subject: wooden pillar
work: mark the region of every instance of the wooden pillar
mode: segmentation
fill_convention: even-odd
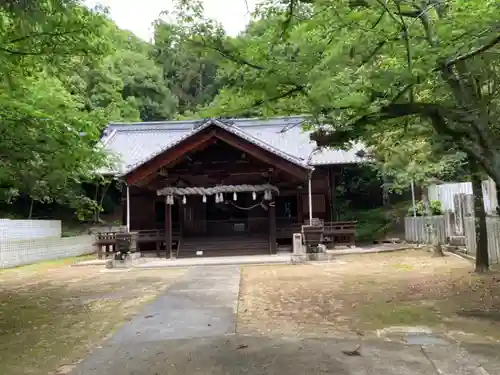
[[[126,204],[126,208],[127,216],[126,218],[127,232],[130,232],[131,227],[130,222],[131,224],[130,207],[130,188],[128,184],[126,186],[126,200],[127,200]]]
[[[276,237],[276,212],[275,203],[276,202],[272,201],[269,206],[268,212],[269,216],[269,250],[270,254],[276,254],[277,250]]]
[[[297,191],[297,216],[298,222],[300,225],[304,224],[303,211],[303,200],[302,196],[301,191],[299,188]]]
[[[179,224],[179,232],[180,238],[182,238],[184,233],[184,224],[185,212],[186,210],[185,205],[183,206],[179,206],[178,222]]]
[[[172,258],[172,206],[165,201],[165,237],[166,257]]]
[[[336,198],[336,174],[332,172],[330,168],[329,175],[330,173],[329,180],[330,201],[331,217],[331,221],[333,222],[337,220],[337,214],[336,209],[337,211]]]

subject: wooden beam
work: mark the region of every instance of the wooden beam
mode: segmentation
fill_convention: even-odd
[[[172,258],[173,255],[172,252],[172,205],[166,203],[166,200],[165,203],[165,239],[166,257]]]
[[[145,177],[139,181],[137,182],[136,186],[141,187],[147,187],[147,185],[151,183],[158,175],[156,171],[149,174]]]
[[[303,207],[302,200],[302,194],[300,189],[297,189],[296,193],[297,205],[297,218],[300,225],[301,223],[301,226],[304,222]]]
[[[274,166],[294,176],[302,181],[307,179],[308,168],[301,167],[284,159],[248,142],[228,132],[218,128],[216,132],[216,137],[236,148],[237,148],[254,157],[272,166]]]
[[[186,153],[195,151],[199,148],[204,146],[204,144],[214,138],[215,130],[212,130],[208,132],[197,134],[195,139],[189,138],[172,148],[158,155],[151,160],[142,165],[127,175],[126,179],[129,184],[136,185],[141,180],[160,169],[163,166],[173,162],[183,157]]]
[[[217,143],[217,139],[215,138],[210,138],[205,142],[204,142],[195,148],[189,148],[189,150],[179,158],[172,160],[164,165],[162,166],[166,169],[169,169],[185,161],[194,154],[196,153],[204,150],[210,146]]]
[[[213,166],[215,169],[210,169],[210,166],[195,166],[191,169],[172,169],[169,174],[173,176],[194,175],[207,176],[218,173],[225,172],[231,174],[260,174],[269,173],[269,167],[257,167],[250,164],[246,164],[242,165],[227,163],[229,164]]]
[[[276,213],[275,202],[273,199],[273,204],[269,205],[268,213],[269,217],[269,250],[270,254],[275,254],[277,253],[276,232]]]
[[[337,186],[336,183],[337,179],[337,175],[333,173],[331,175],[331,188],[330,186],[331,194],[331,198],[332,216],[331,221],[336,221],[338,217],[337,203],[336,200],[336,190]]]

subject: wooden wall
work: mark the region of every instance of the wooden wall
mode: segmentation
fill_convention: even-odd
[[[312,199],[313,217],[319,218],[327,221],[331,221],[335,220],[335,201],[333,191],[335,188],[335,176],[338,176],[340,168],[335,166],[333,167],[318,167],[314,172],[312,176]],[[155,207],[157,202],[164,202],[164,198],[157,196],[155,191],[148,190],[144,188],[132,187],[130,191],[131,199],[130,207],[131,213],[131,230],[154,229],[157,227]],[[308,191],[308,181],[305,181],[295,189],[289,189],[281,192],[281,196],[290,196],[297,200],[297,219],[300,223],[307,219],[309,214]],[[193,203],[187,204],[181,211],[181,216],[184,220],[184,227],[196,231],[196,227],[200,225],[199,221],[203,219],[203,214],[194,199],[187,199]],[[267,211],[257,208],[249,212],[249,218],[267,218]],[[254,201],[250,201],[248,206]],[[204,229],[200,227],[201,232]]]
[[[156,229],[156,217],[155,208],[156,202],[159,197],[153,192],[142,189],[132,187],[130,190],[130,222],[131,230],[137,230]],[[124,199],[125,208],[126,206],[126,199]]]
[[[335,181],[340,172],[341,167],[337,166],[317,167],[312,176],[312,211],[313,217],[322,219],[326,221],[335,221],[335,195],[334,191],[335,187]],[[307,181],[299,193],[300,198],[299,205],[299,209],[301,209],[302,220],[307,220],[309,215],[309,196]]]

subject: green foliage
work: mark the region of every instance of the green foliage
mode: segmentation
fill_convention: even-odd
[[[381,207],[375,209],[359,211],[355,212],[352,216],[357,221],[356,230],[356,240],[361,243],[366,242],[371,242],[382,238],[389,233],[392,227],[392,221],[385,208]]]
[[[101,112],[86,112],[82,101],[68,90],[66,78],[73,73],[69,68],[76,60],[92,62],[108,51],[107,39],[100,37],[104,23],[103,15],[79,6],[76,2],[45,0],[26,8],[1,8],[0,13],[0,60],[1,64],[0,91],[0,115],[2,119],[0,130],[0,198],[4,201],[11,201],[22,193],[27,194],[35,201],[48,203],[54,201],[67,205],[79,212],[89,204],[81,189],[81,184],[94,178],[95,169],[105,165],[105,157],[95,149],[104,117]]]
[[[322,0],[313,1],[285,0],[280,2],[266,1],[260,6],[254,22],[237,39],[220,38],[204,40],[208,50],[216,50],[226,59],[218,73],[224,85],[219,94],[201,113],[213,115],[257,115],[310,113],[312,122],[323,125],[316,135],[323,145],[345,147],[352,141],[363,141],[381,173],[391,180],[394,189],[404,189],[412,179],[418,184],[427,185],[435,178],[446,178],[462,168],[465,156],[472,158],[500,184],[500,134],[497,121],[499,110],[499,72],[498,0],[459,0],[451,2],[403,0],[367,0],[363,2]],[[196,22],[197,9],[183,12],[191,22]],[[202,29],[206,23],[199,21],[198,29]]]
[[[74,209],[80,219],[87,219],[102,209],[83,186],[102,182],[96,171],[111,161],[97,147],[104,126],[109,122],[127,122],[164,120],[173,118],[181,112],[192,112],[200,105],[211,101],[218,89],[217,68],[220,60],[187,41],[197,32],[186,24],[157,22],[155,45],[144,42],[129,32],[121,30],[107,17],[106,10],[100,8],[88,9],[78,0],[9,1],[0,6],[0,114],[2,121],[0,128],[0,200],[4,203],[19,199],[48,205],[56,203]],[[211,35],[209,29],[204,35]],[[220,33],[220,28],[212,31]]]
[[[442,206],[441,202],[437,200],[434,200],[429,202],[429,208],[431,216],[438,216],[443,215],[444,212]],[[416,216],[427,216],[426,212],[425,205],[423,201],[420,201],[416,202],[415,207]],[[407,215],[409,216],[413,216],[414,212],[413,211],[413,206],[408,209]]]
[[[72,0],[44,0],[36,2],[8,2],[0,7],[0,114],[2,121],[0,127],[0,201],[12,202],[19,197],[29,197],[32,201],[47,204],[54,202],[74,209],[80,219],[90,218],[100,205],[89,197],[83,187],[85,183],[95,183],[99,178],[95,172],[108,164],[109,159],[96,147],[105,124],[110,121],[135,121],[162,120],[171,118],[176,114],[177,100],[168,89],[163,77],[163,70],[151,57],[152,46],[140,40],[128,32],[118,29],[102,9],[91,10]]]
[[[345,212],[340,216],[339,220],[353,220],[357,222],[356,227],[356,240],[360,243],[371,243],[375,241],[383,239],[394,231],[394,224],[401,220],[405,214],[411,202],[404,201],[392,205],[389,207],[379,207],[371,209],[357,210],[350,210]]]
[[[189,22],[183,22],[182,16],[178,13],[176,25],[162,21],[157,21],[155,25],[153,56],[158,65],[162,67],[164,79],[170,90],[178,99],[178,110],[180,114],[186,114],[195,111],[201,106],[211,102],[217,93],[220,86],[220,81],[217,76],[221,58],[216,52],[202,48],[204,38],[211,38],[213,34],[221,35],[221,30],[217,28],[207,28],[202,31],[192,28]]]
[[[412,126],[405,129],[394,126],[372,134],[364,143],[368,145],[369,155],[372,160],[372,164],[382,178],[386,180],[386,187],[391,191],[400,193],[409,189],[412,180],[416,186],[426,187],[436,180],[442,180],[446,181],[465,178],[467,174],[466,167],[467,155],[452,148],[446,148],[424,124],[419,124],[415,122]]]
[[[89,88],[89,105],[91,109],[105,108],[108,112],[111,121],[148,121],[163,120],[172,118],[175,112],[177,104],[175,99],[167,88],[162,76],[162,70],[148,56],[141,53],[132,51],[119,50],[112,55],[105,58],[101,66],[88,72]]]

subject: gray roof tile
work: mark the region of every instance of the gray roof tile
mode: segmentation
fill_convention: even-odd
[[[362,149],[362,145],[356,145],[350,150],[322,149],[318,151],[315,143],[309,139],[310,132],[302,130],[301,124],[306,118],[295,116],[293,117],[281,117],[266,119],[246,119],[212,120],[215,124],[294,163],[305,167],[317,165],[348,164],[359,163],[365,161],[355,154]],[[102,139],[102,143],[105,149],[118,157],[120,161],[113,173],[124,174],[210,124],[208,120],[204,122],[189,120],[191,121],[175,121],[120,124],[109,124]]]

